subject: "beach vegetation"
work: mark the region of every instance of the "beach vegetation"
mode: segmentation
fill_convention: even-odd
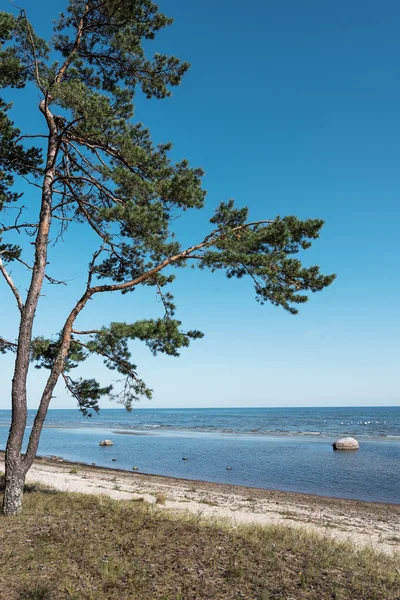
[[[324,222],[320,218],[300,219],[292,215],[251,219],[248,207],[237,207],[232,200],[223,201],[209,217],[208,231],[200,239],[188,239],[188,231],[180,238],[176,219],[188,210],[204,210],[206,193],[202,185],[203,171],[185,159],[172,159],[170,142],[156,144],[135,112],[135,98],[139,93],[150,99],[166,99],[190,66],[175,56],[158,52],[148,57],[149,43],[159,31],[173,23],[151,0],[65,0],[65,10],[54,22],[54,36],[45,41],[36,34],[27,12],[12,5],[11,12],[0,12],[0,85],[13,89],[13,96],[25,94],[25,106],[35,106],[38,116],[20,130],[11,117],[11,105],[0,99],[0,277],[14,300],[19,322],[13,336],[0,336],[0,353],[15,353],[11,398],[12,422],[6,450],[6,485],[2,510],[8,515],[20,513],[25,476],[35,458],[45,417],[57,385],[60,381],[85,416],[99,410],[99,400],[106,396],[122,403],[129,411],[134,401],[152,396],[152,390],[141,377],[131,355],[130,343],[141,340],[154,355],[161,353],[174,356],[204,334],[197,329],[185,329],[175,314],[176,308],[170,288],[178,272],[187,265],[226,273],[228,278],[249,278],[254,286],[256,299],[262,304],[269,303],[295,314],[311,293],[321,291],[332,283],[334,275],[321,273],[318,265],[304,266],[303,254],[319,236]],[[51,262],[54,245],[66,242],[86,239],[75,265],[74,280],[83,282],[66,314],[60,314],[59,325],[51,338],[33,328],[41,298],[50,296],[53,287],[69,285],[62,267],[54,273]],[[106,316],[108,321],[97,327],[90,326],[92,300],[108,294],[130,294],[141,286],[153,291],[162,308],[163,316],[119,323],[117,311]],[[21,452],[27,417],[27,380],[31,365],[48,372],[25,453]],[[95,355],[120,379],[117,385],[74,375],[75,368]],[[30,192],[25,199],[20,191],[30,185]],[[15,266],[23,266],[17,281]],[[81,317],[89,325],[80,327]],[[82,264],[86,271],[77,275]]]
[[[39,585],[40,586],[36,586],[31,590],[25,590],[20,593],[17,600],[51,600],[52,597],[50,589],[48,587],[44,587]]]
[[[23,513],[11,522],[3,517],[0,521],[0,541],[2,553],[2,571],[0,579],[0,597],[9,600],[90,600],[104,598],[111,600],[175,600],[180,597],[189,600],[239,600],[283,599],[310,600],[347,600],[351,598],[367,600],[397,600],[400,596],[400,555],[378,554],[370,548],[361,548],[307,531],[286,526],[229,525],[199,516],[178,516],[154,504],[112,500],[106,496],[94,496],[48,490],[38,485],[30,485],[25,492]]]

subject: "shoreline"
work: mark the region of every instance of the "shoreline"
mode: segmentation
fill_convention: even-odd
[[[331,496],[322,494],[292,490],[285,490],[277,488],[267,488],[201,479],[190,479],[190,478],[146,472],[139,469],[131,470],[126,469],[115,466],[105,466],[87,462],[68,459],[58,455],[36,455],[34,463],[53,465],[66,465],[72,467],[86,468],[90,470],[100,471],[104,471],[111,474],[114,473],[132,475],[177,482],[201,485],[220,486],[237,489],[257,492],[269,494],[278,494],[323,501],[327,501],[331,503],[336,501],[350,503],[375,506],[390,507],[400,510],[400,499],[398,503],[364,499],[360,498],[350,498],[342,496]],[[4,467],[5,450],[0,449],[0,468]]]
[[[290,492],[252,488],[230,484],[201,481],[127,471],[116,468],[91,466],[85,463],[63,460],[58,462],[44,457],[37,457],[27,476],[27,483],[36,483],[62,491],[92,494],[105,494],[117,500],[145,501],[152,504],[162,504],[164,509],[177,514],[184,514],[226,523],[234,527],[240,524],[277,525],[282,524],[310,531],[342,541],[349,541],[361,547],[370,547],[389,554],[400,552],[400,505],[344,499]],[[4,468],[4,451],[0,451],[0,468]]]

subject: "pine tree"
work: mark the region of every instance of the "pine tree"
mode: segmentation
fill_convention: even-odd
[[[174,270],[189,263],[204,269],[225,271],[228,277],[253,279],[257,301],[271,303],[295,314],[297,305],[307,301],[307,292],[318,292],[333,282],[334,275],[321,275],[318,266],[304,267],[296,254],[308,248],[319,235],[323,222],[317,219],[300,220],[293,216],[249,222],[247,208],[236,208],[233,202],[222,203],[211,218],[210,234],[186,248],[177,241],[173,229],[175,210],[203,209],[205,200],[201,169],[191,167],[186,159],[175,163],[170,157],[171,144],[154,145],[148,130],[133,118],[134,95],[139,88],[148,98],[164,98],[171,95],[171,88],[179,84],[189,65],[175,57],[159,54],[147,58],[143,42],[153,39],[158,31],[172,23],[151,0],[71,0],[55,25],[54,37],[48,42],[37,36],[23,10],[18,16],[0,12],[0,85],[18,90],[28,85],[37,87],[42,128],[36,135],[21,134],[9,118],[9,105],[0,100],[0,274],[14,295],[21,322],[14,341],[0,337],[0,353],[15,352],[15,365],[12,386],[12,421],[6,452],[4,514],[17,514],[21,509],[24,480],[36,454],[44,421],[57,381],[62,381],[85,415],[98,410],[100,397],[115,395],[129,410],[139,397],[151,397],[151,391],[138,375],[129,350],[130,340],[141,340],[153,351],[175,356],[193,340],[203,336],[198,330],[185,331],[175,316],[174,298],[167,288],[175,280]],[[60,320],[60,332],[53,339],[32,336],[35,314],[44,283],[59,284],[47,271],[50,234],[60,228],[64,236],[76,222],[87,227],[98,237],[98,248],[88,260],[87,284],[65,320]],[[132,292],[137,286],[152,286],[165,306],[165,317],[128,323],[114,322],[97,330],[77,331],[74,323],[82,310],[91,311],[87,301],[99,294]],[[27,376],[31,364],[49,370],[25,454],[21,452],[27,416]],[[74,378],[72,369],[94,354],[102,357],[106,366],[122,375],[125,384],[119,394],[110,386],[103,387],[93,378]],[[22,176],[41,189],[35,222],[25,222],[23,206],[19,206],[20,195],[13,191],[14,181]],[[23,296],[10,274],[9,265],[16,261],[28,267],[31,281]],[[24,236],[35,240],[31,264],[16,241]],[[10,212],[10,206],[17,207],[18,218]]]

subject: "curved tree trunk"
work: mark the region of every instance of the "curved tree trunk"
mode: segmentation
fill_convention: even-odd
[[[33,267],[31,280],[25,304],[21,307],[21,316],[14,373],[12,384],[12,421],[6,450],[5,473],[5,489],[3,501],[3,514],[8,515],[15,515],[21,511],[24,480],[31,463],[27,464],[23,459],[21,452],[27,417],[27,378],[30,364],[33,323],[43,283],[47,261],[47,250],[51,220],[52,198],[52,190],[58,146],[58,133],[53,116],[47,105],[47,99],[40,103],[40,109],[46,119],[49,130],[49,137],[47,151],[46,168],[43,184],[39,222],[39,226],[35,242],[35,259]]]

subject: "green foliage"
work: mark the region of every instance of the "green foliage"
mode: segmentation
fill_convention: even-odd
[[[23,145],[18,141],[20,132],[9,118],[7,113],[10,107],[0,97],[0,216],[2,210],[8,205],[17,202],[21,195],[12,190],[15,175],[25,176],[31,173],[37,172],[41,163],[41,151],[36,148],[25,149]],[[5,263],[19,258],[21,253],[20,246],[12,243],[2,243],[3,225],[0,220],[0,256]],[[3,31],[4,23],[2,24],[2,15],[0,12],[0,37]],[[0,62],[0,73],[2,72]]]
[[[68,353],[64,365],[64,380],[68,390],[78,402],[79,407],[85,415],[91,416],[91,410],[98,411],[98,400],[103,396],[109,396],[124,404],[129,411],[134,401],[139,400],[141,396],[151,398],[152,392],[137,374],[137,366],[132,362],[128,342],[135,340],[144,341],[154,355],[161,353],[173,356],[179,356],[179,349],[189,346],[190,340],[203,337],[202,333],[196,330],[184,332],[180,330],[181,322],[171,318],[171,312],[168,318],[138,321],[132,324],[114,322],[91,335],[87,341],[83,342],[75,338],[71,340]],[[124,382],[121,392],[114,393],[112,384],[103,388],[93,379],[72,378],[68,373],[93,355],[97,355],[102,357],[107,368],[120,374]],[[62,336],[54,340],[38,337],[33,339],[31,350],[31,360],[35,363],[35,367],[39,369],[45,368],[51,370],[59,352]]]
[[[89,3],[89,10],[85,12],[86,0],[70,0],[66,14],[61,14],[56,26],[56,35],[54,39],[54,48],[64,57],[69,57],[75,42],[74,30],[77,26],[77,16],[83,15],[84,39],[79,50],[73,57],[73,67],[69,72],[67,81],[83,81],[90,87],[113,93],[122,84],[128,88],[133,88],[139,85],[147,97],[163,98],[171,94],[169,86],[177,86],[189,66],[186,62],[182,63],[175,57],[156,53],[151,60],[145,56],[142,41],[154,39],[156,32],[171,24],[173,20],[160,13],[156,4],[148,0],[134,1],[94,0]]]
[[[184,331],[176,317],[173,294],[165,289],[175,280],[173,269],[185,266],[189,260],[203,269],[223,270],[228,278],[249,276],[254,284],[257,301],[280,306],[291,313],[297,313],[297,305],[306,301],[309,293],[323,290],[335,277],[321,274],[318,266],[304,267],[301,261],[303,254],[319,236],[323,221],[315,219],[301,220],[294,216],[249,222],[248,208],[236,208],[232,200],[219,206],[210,221],[214,229],[202,240],[196,240],[190,248],[182,247],[173,229],[176,218],[185,210],[204,208],[205,192],[202,187],[203,169],[191,166],[186,159],[176,162],[170,158],[171,143],[154,145],[147,128],[135,118],[134,99],[139,90],[149,98],[161,99],[170,95],[173,87],[179,84],[189,65],[175,57],[157,53],[148,58],[144,47],[159,31],[172,23],[151,0],[69,0],[66,10],[55,24],[55,35],[49,43],[37,37],[24,12],[17,17],[0,12],[0,85],[21,88],[28,82],[35,84],[40,94],[44,128],[37,133],[43,137],[55,137],[56,159],[45,168],[54,171],[52,207],[53,230],[60,223],[59,238],[83,224],[97,236],[99,245],[89,264],[84,304],[95,294],[111,291],[131,292],[140,284],[153,287],[165,310],[164,318],[141,320],[130,324],[114,322],[96,331],[79,334],[67,329],[67,322],[55,339],[35,338],[31,344],[31,358],[37,368],[54,369],[66,339],[69,344],[62,371],[66,387],[86,415],[97,409],[102,395],[114,396],[130,409],[134,400],[151,396],[151,391],[139,376],[129,348],[132,341],[143,341],[153,354],[163,353],[174,357],[193,340],[203,337],[199,331]],[[24,177],[44,175],[39,148],[28,148],[7,115],[8,105],[0,102],[0,212],[20,198],[12,189],[15,175]],[[102,356],[106,366],[123,377],[122,392],[114,391],[111,385],[102,386],[94,379],[72,378],[71,371],[94,355]],[[20,247],[7,241],[0,248],[4,260],[20,259]],[[21,231],[22,226],[0,224],[0,233]],[[0,353],[16,348],[4,339],[0,345]]]
[[[61,342],[61,335],[55,340],[51,340],[40,336],[33,339],[31,346],[31,360],[36,363],[35,366],[38,369],[44,368],[51,369],[59,351]],[[68,354],[64,363],[64,372],[68,373],[72,369],[76,368],[80,362],[84,361],[87,357],[87,352],[81,344],[74,340],[72,340],[69,346]]]
[[[18,23],[17,19],[11,14],[4,12],[0,12],[0,87],[7,87],[7,86],[20,88],[25,85],[24,69],[17,55],[17,49],[14,45],[3,50],[4,44],[12,38]]]
[[[75,380],[68,376],[65,376],[65,383],[67,388],[70,393],[77,401],[79,408],[84,416],[91,417],[93,413],[90,411],[99,412],[99,407],[98,403],[101,397],[110,395],[113,388],[112,385],[101,387],[99,383],[94,379],[87,379],[79,378]]]
[[[318,266],[304,268],[300,260],[289,257],[311,247],[311,240],[318,238],[323,224],[323,220],[309,219],[303,222],[294,216],[278,217],[267,225],[261,223],[246,227],[247,209],[236,210],[232,201],[227,204],[221,204],[211,222],[216,223],[223,234],[218,239],[212,249],[205,251],[200,262],[200,268],[208,267],[212,270],[225,269],[228,278],[234,277],[241,278],[247,274],[253,279],[257,300],[262,304],[268,301],[277,306],[281,306],[293,315],[299,311],[293,305],[308,301],[308,295],[298,293],[304,290],[314,292],[321,291],[335,279],[334,275],[321,275]]]
[[[17,201],[20,195],[11,190],[14,180],[14,175],[27,175],[33,172],[37,172],[41,163],[41,151],[37,148],[33,148],[25,149],[23,145],[18,141],[20,136],[20,130],[14,127],[14,123],[10,120],[7,113],[10,108],[10,104],[6,104],[0,97],[0,200],[0,212],[5,204]]]
[[[20,88],[24,87],[27,81],[37,79],[37,73],[40,78],[46,79],[48,69],[45,61],[48,57],[48,52],[49,48],[46,42],[36,36],[22,9],[20,16],[16,17],[6,12],[0,12],[0,87],[13,87]],[[11,38],[13,42],[11,46],[3,47]]]

